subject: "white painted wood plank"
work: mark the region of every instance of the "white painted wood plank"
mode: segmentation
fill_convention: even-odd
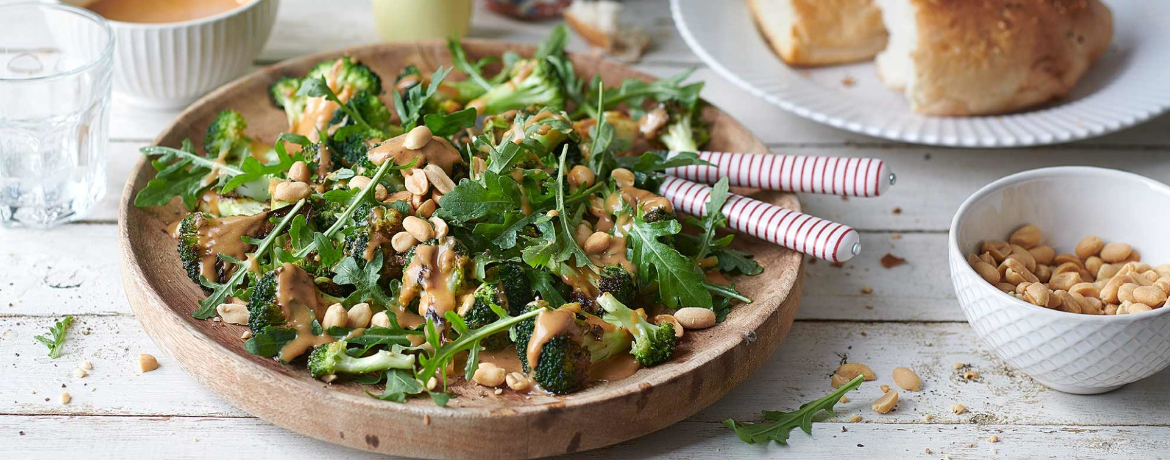
[[[785,342],[759,372],[717,404],[697,414],[692,421],[716,422],[729,417],[753,419],[760,410],[789,410],[831,391],[828,378],[844,355],[852,362],[867,363],[879,377],[849,395],[850,402],[838,406],[838,422],[858,413],[870,424],[924,423],[923,416],[931,413],[936,424],[1029,424],[1052,425],[1170,425],[1170,411],[1153,410],[1170,396],[1170,372],[1164,372],[1109,394],[1094,396],[1075,396],[1049,390],[1022,374],[1009,369],[984,346],[965,323],[862,323],[798,321]],[[80,316],[61,359],[47,359],[45,348],[31,338],[46,331],[55,317],[0,317],[0,369],[18,369],[0,380],[0,414],[160,416],[245,416],[192,381],[168,355],[162,353],[149,339],[132,316]],[[887,415],[874,414],[868,407],[881,393],[879,384],[892,384],[891,371],[900,365],[914,369],[924,380],[923,392],[903,392],[897,410]],[[135,368],[139,352],[156,355],[163,366],[153,373],[138,374]],[[967,363],[982,376],[978,381],[963,381],[952,363]],[[70,374],[84,358],[94,362],[92,376],[79,380]],[[56,399],[62,390],[73,394],[73,403],[62,407]],[[957,402],[968,406],[969,414],[952,415],[949,408]]]
[[[1163,458],[1170,445],[1168,427],[1083,426],[1073,428],[1058,426],[967,425],[943,426],[919,424],[884,425],[848,423],[815,423],[811,437],[794,430],[789,446],[744,444],[722,425],[712,422],[685,421],[662,431],[608,448],[580,453],[568,458],[632,458],[679,459],[720,457],[729,459],[792,458],[819,460],[838,460],[842,458],[862,458],[875,460],[997,458]],[[86,458],[91,460],[137,458],[200,459],[225,457],[240,458],[267,458],[277,451],[283,460],[332,458],[369,459],[386,457],[324,443],[280,429],[255,418],[123,417],[40,417],[0,416],[0,437],[5,443],[4,452],[14,458]],[[996,444],[987,440],[993,435],[1000,439]]]

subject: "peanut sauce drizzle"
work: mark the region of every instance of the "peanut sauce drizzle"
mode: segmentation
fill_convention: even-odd
[[[554,310],[542,310],[536,317],[534,330],[526,349],[526,357],[530,369],[536,369],[542,348],[551,340],[557,336],[566,333],[574,334],[580,332],[575,320],[575,312],[580,308],[579,304],[571,303]]]
[[[239,260],[245,260],[247,251],[251,250],[253,246],[243,241],[243,236],[255,236],[267,222],[268,216],[267,211],[250,216],[238,216],[204,220],[197,230],[198,238],[198,246],[201,250],[200,259],[200,266],[201,274],[209,280],[219,280],[216,268],[218,254],[224,254]]]
[[[310,348],[335,341],[333,337],[325,334],[319,336],[313,333],[313,320],[322,321],[324,310],[313,277],[301,268],[290,263],[284,263],[278,271],[276,301],[281,308],[289,327],[295,331],[295,337],[281,348],[278,359],[288,362],[304,353]]]
[[[453,311],[457,305],[455,293],[451,289],[449,281],[456,267],[456,240],[448,235],[439,245],[423,244],[415,246],[415,252],[410,264],[405,270],[399,300],[400,305],[408,305],[415,297],[419,298],[418,314],[424,318],[431,309],[441,318],[449,311]]]

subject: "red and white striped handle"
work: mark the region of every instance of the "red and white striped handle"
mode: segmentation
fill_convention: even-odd
[[[697,152],[700,159],[707,161],[714,166],[695,165],[671,168],[665,172],[670,175],[694,181],[712,184],[726,176],[730,185],[782,191],[864,197],[874,197],[882,194],[896,182],[896,176],[882,160],[873,158],[848,158],[713,152]],[[669,159],[679,152],[671,151],[666,155]]]
[[[850,259],[860,252],[859,234],[849,226],[804,214],[740,195],[730,194],[721,211],[728,219],[729,226],[736,230],[815,257],[835,262],[842,262]],[[706,204],[710,198],[712,187],[667,175],[657,193],[669,200],[676,210],[702,217],[706,212]]]

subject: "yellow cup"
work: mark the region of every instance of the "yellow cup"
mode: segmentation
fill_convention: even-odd
[[[440,39],[455,36],[465,36],[469,30],[474,0],[371,0],[376,30],[385,41],[406,41],[426,39]]]

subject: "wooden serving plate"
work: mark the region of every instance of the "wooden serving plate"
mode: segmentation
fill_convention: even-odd
[[[794,319],[802,286],[802,255],[748,236],[737,236],[736,246],[754,253],[766,270],[761,276],[737,278],[738,288],[756,302],[734,307],[726,321],[708,330],[687,332],[672,362],[642,370],[627,379],[599,384],[569,396],[520,395],[507,389],[501,396],[481,387],[464,383],[451,388],[456,395],[446,407],[438,407],[425,397],[402,404],[371,399],[358,384],[326,384],[312,378],[302,366],[287,366],[245,352],[240,336],[245,327],[192,319],[191,315],[204,293],[184,276],[167,227],[186,212],[177,199],[166,207],[140,209],[133,206],[133,196],[156,174],[145,159],[138,162],[124,189],[119,217],[122,276],[131,307],[149,335],[203,385],[240,408],[277,425],[325,441],[359,449],[415,457],[527,458],[570,453],[601,447],[642,436],[682,420],[718,400],[762,365],[784,338]],[[239,111],[249,120],[249,134],[271,143],[286,126],[285,114],[268,102],[267,87],[282,75],[303,75],[320,60],[348,52],[381,74],[388,88],[403,66],[414,63],[426,74],[440,65],[451,66],[446,44],[437,41],[406,44],[382,44],[289,60],[250,74],[207,95],[180,115],[154,142],[177,147],[185,137],[198,141],[218,110],[229,108]],[[702,116],[712,124],[710,150],[765,153],[765,146],[734,119],[709,105]],[[653,78],[599,58],[573,56],[581,75],[601,74],[607,85],[616,86],[623,78]],[[510,50],[530,55],[534,48],[495,41],[467,40],[465,46],[472,60]],[[754,196],[799,211],[797,197],[782,193],[758,193]]]

